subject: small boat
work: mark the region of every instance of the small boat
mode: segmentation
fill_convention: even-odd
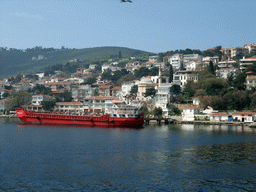
[[[16,108],[15,110],[17,115],[20,120],[25,123],[42,124],[52,124],[75,125],[82,125],[96,127],[94,126],[107,127],[124,127],[139,128],[143,126],[144,122],[143,114],[131,113],[131,110],[119,109],[114,110],[111,114],[97,114],[75,113],[69,113],[46,111],[40,111],[40,112],[25,110],[21,108]]]

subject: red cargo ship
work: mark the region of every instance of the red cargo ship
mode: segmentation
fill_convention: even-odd
[[[122,110],[116,111],[116,113],[101,115],[97,114],[89,115],[78,113],[67,114],[58,112],[49,112],[51,111],[43,112],[27,111],[23,109],[19,108],[14,109],[16,110],[17,115],[21,121],[26,123],[47,124],[55,124],[82,125],[89,126],[112,127],[132,127],[130,128],[142,127],[144,123],[144,119],[142,114],[134,114],[122,112]]]

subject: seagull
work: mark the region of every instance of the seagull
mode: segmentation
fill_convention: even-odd
[[[132,3],[132,1],[130,0],[121,0],[121,2],[128,2]]]

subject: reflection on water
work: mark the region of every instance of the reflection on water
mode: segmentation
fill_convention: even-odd
[[[4,191],[110,191],[238,191],[254,191],[256,184],[256,148],[255,129],[245,127],[189,125],[178,125],[148,126],[143,129],[125,129],[83,128],[75,126],[54,126],[17,124],[12,122],[9,123],[0,123],[0,188]]]

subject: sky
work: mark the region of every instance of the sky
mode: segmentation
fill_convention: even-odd
[[[4,47],[22,49],[31,48],[36,46],[60,48],[64,46],[67,48],[84,48],[110,46],[126,47],[146,51],[157,53],[186,48],[205,50],[220,45],[224,48],[230,48],[252,43],[256,43],[256,0],[132,0],[132,3],[123,3],[119,0],[6,0],[0,0],[0,47]]]

